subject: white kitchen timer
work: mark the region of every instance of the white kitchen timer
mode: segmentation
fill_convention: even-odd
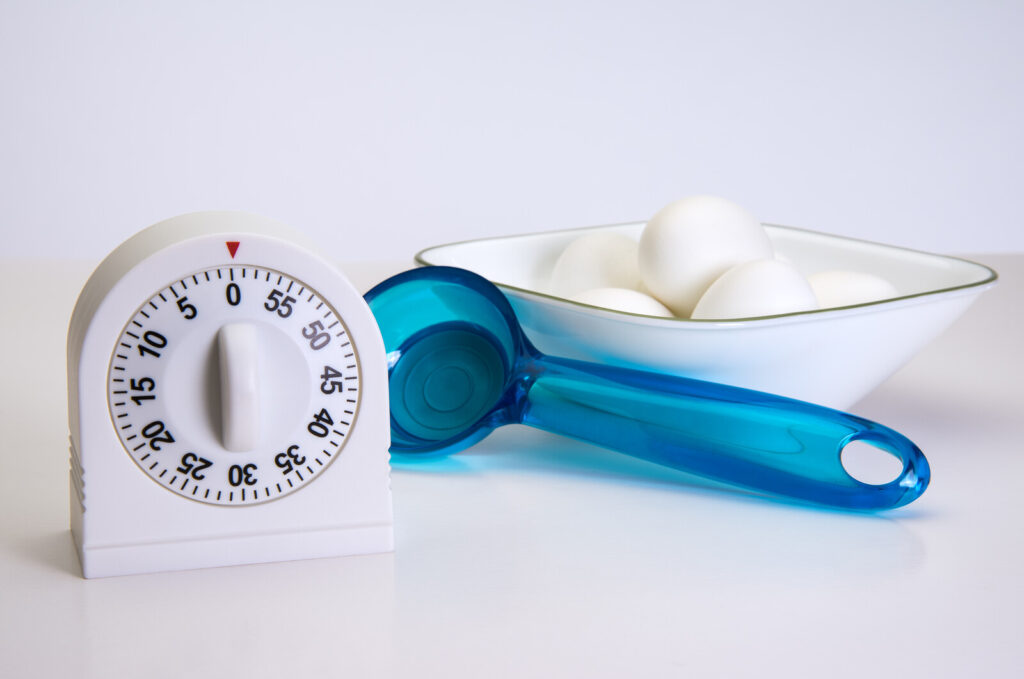
[[[296,242],[296,235],[278,222],[246,213],[202,212],[173,218],[145,229],[116,248],[91,275],[75,306],[68,334],[68,373],[71,456],[71,529],[86,578],[147,572],[392,551],[392,513],[389,480],[389,420],[386,359],[378,328],[365,301],[340,271]]]

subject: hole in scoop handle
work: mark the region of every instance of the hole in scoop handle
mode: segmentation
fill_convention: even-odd
[[[871,510],[897,507],[915,500],[926,489],[930,474],[924,454],[909,440],[894,430],[853,415],[780,396],[696,380],[551,357],[532,357],[523,368],[526,378],[520,405],[521,423],[578,439],[714,480],[765,492],[836,507]],[[864,440],[897,457],[904,465],[897,479],[882,485],[865,484],[848,474],[841,462],[841,450],[853,440]]]

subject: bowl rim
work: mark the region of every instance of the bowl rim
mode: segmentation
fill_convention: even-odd
[[[881,307],[896,308],[934,297],[963,292],[977,288],[977,293],[995,285],[998,280],[998,273],[987,265],[962,257],[941,254],[859,238],[850,237],[803,228],[763,222],[764,227],[853,243],[857,243],[971,265],[982,270],[987,275],[974,282],[857,304],[761,316],[723,319],[698,319],[674,317],[660,317],[612,309],[579,302],[540,291],[491,280],[498,288],[527,297],[536,297],[539,301],[560,306],[589,315],[597,314],[616,321],[627,317],[631,322],[641,321],[645,324],[664,326],[679,324],[695,327],[711,327],[747,325],[769,322],[808,321],[824,315],[830,317],[875,310]],[[646,221],[623,222],[469,239],[440,244],[424,248],[415,254],[414,261],[418,266],[436,266],[440,264],[427,260],[431,252],[453,247],[490,241],[510,240],[555,234],[643,225]]]

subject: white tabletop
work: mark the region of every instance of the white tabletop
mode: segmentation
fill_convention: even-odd
[[[911,506],[874,516],[815,509],[701,485],[689,477],[604,450],[511,426],[449,460],[392,471],[397,549],[394,554],[84,580],[69,536],[65,360],[66,327],[75,298],[93,265],[84,262],[0,260],[0,375],[0,676],[151,677],[212,676],[428,676],[857,677],[875,676],[1024,677],[1021,613],[1024,608],[1024,457],[1019,435],[1024,419],[1024,255],[974,257],[1000,271],[1002,282],[902,370],[851,410],[907,434],[927,453],[934,475],[928,492]],[[363,288],[406,266],[395,262],[348,266],[349,275]]]

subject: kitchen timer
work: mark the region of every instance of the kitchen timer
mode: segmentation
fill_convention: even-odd
[[[116,248],[92,274],[75,305],[68,336],[71,530],[86,578],[157,571],[390,551],[393,543],[389,466],[388,376],[383,343],[369,307],[343,274],[299,242],[299,236],[275,221],[243,212],[205,212],[179,216],[145,229]]]

